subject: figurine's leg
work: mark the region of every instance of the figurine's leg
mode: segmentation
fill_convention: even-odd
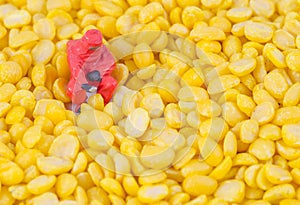
[[[117,85],[117,82],[113,77],[109,76],[105,76],[103,77],[98,89],[98,93],[101,94],[104,100],[105,104],[109,102]]]
[[[78,91],[74,93],[72,99],[72,103],[80,105],[86,101],[87,99],[87,95],[85,90],[78,90]]]
[[[93,93],[97,91],[97,87],[86,83],[87,84],[82,84],[81,86],[82,90],[83,88],[86,92]]]

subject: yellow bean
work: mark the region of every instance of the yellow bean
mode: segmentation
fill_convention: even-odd
[[[25,10],[15,10],[11,12],[10,12],[5,16],[3,20],[4,24],[7,28],[16,28],[24,26],[30,23],[31,19],[31,16],[29,12]]]
[[[22,148],[22,150],[19,150],[19,151],[15,158],[15,162],[24,169],[25,169],[31,166],[36,164],[37,157],[38,158],[43,156],[43,155],[40,151],[36,149],[32,149]]]
[[[194,40],[196,41],[203,40],[214,40],[221,41],[226,39],[226,35],[225,35],[224,31],[219,28],[215,27],[208,27],[200,26],[196,26],[195,28],[191,30],[189,37]]]
[[[238,94],[237,97],[237,104],[238,108],[248,116],[252,116],[251,115],[255,108],[255,104],[252,98],[246,95],[242,94]]]
[[[31,52],[33,59],[34,64],[43,63],[41,64],[46,64],[50,61],[54,54],[55,50],[55,45],[51,42],[53,41],[47,40],[41,40],[40,42],[35,45]]]
[[[227,173],[228,173],[232,166],[232,160],[230,156],[226,156],[222,162],[211,172],[209,176],[215,178],[213,179],[219,180],[225,177]]]
[[[26,110],[23,107],[19,106],[15,106],[11,108],[8,112],[6,116],[6,119],[5,120],[6,124],[13,124],[19,122],[21,122],[23,119],[25,115]]]
[[[147,1],[145,0],[128,0],[129,5],[133,7],[134,6],[140,5],[143,6],[147,4]]]
[[[77,120],[78,126],[88,131],[91,131],[95,129],[108,129],[113,123],[112,117],[104,112],[98,111],[99,110],[95,110],[93,111],[89,111],[83,112],[78,116]]]
[[[269,181],[274,184],[279,184],[288,183],[292,181],[292,176],[289,172],[288,170],[284,169],[277,165],[267,164],[266,167],[266,176]]]
[[[273,1],[267,0],[253,0],[251,1],[250,2],[250,7],[253,9],[254,13],[260,16],[263,16],[267,18],[271,17],[275,11],[275,5]]]
[[[231,72],[235,75],[240,76],[244,76],[250,73],[255,69],[256,65],[256,60],[253,58],[244,58],[232,63],[230,63],[228,67]]]
[[[16,85],[16,88],[19,90],[28,90],[30,89],[32,85],[31,83],[31,79],[27,77],[23,77],[23,79],[22,77]]]
[[[24,178],[24,171],[15,163],[7,159],[3,158],[2,157],[0,166],[2,170],[0,173],[0,177],[2,185],[4,185],[9,186],[18,184],[22,182]]]
[[[229,129],[228,125],[224,119],[219,117],[212,117],[214,118],[210,118],[202,122],[199,128],[200,133],[202,137],[207,137],[216,141],[217,142],[218,142],[224,138]]]
[[[155,145],[163,147],[171,147],[176,151],[177,151],[182,148],[185,144],[185,138],[174,129],[166,128],[165,130],[161,131],[159,131],[159,136],[154,139],[152,143]]]
[[[227,90],[234,87],[240,83],[240,79],[237,76],[229,74],[227,75],[223,75],[219,77],[217,77],[211,81],[209,82],[207,90],[209,94],[217,94]]]
[[[189,34],[189,29],[184,25],[179,23],[175,23],[177,24],[173,24],[169,29],[169,32],[174,35],[177,35],[183,37],[187,37]]]
[[[53,99],[53,95],[52,92],[45,87],[43,86],[37,86],[33,91],[33,93],[37,101],[41,100],[42,99]],[[31,83],[30,86],[31,88]]]
[[[180,86],[176,82],[172,80],[166,79],[161,81],[158,86],[158,91],[162,99],[166,102],[176,102],[177,96],[178,90],[179,92]]]
[[[133,26],[137,24],[138,22],[138,18],[135,16],[127,14],[125,14],[121,16],[117,19],[116,24],[116,29],[119,33],[124,34],[125,34],[129,33]]]
[[[2,129],[0,132],[0,142],[1,142],[5,144],[7,144],[11,141],[11,137],[9,132],[5,131],[4,128],[0,128]]]
[[[229,57],[231,57],[234,53],[238,53],[241,52],[242,48],[241,42],[239,38],[235,36],[231,35],[227,37],[223,42],[222,46],[223,48],[223,52]]]
[[[60,9],[68,11],[72,10],[71,9],[71,2],[70,0],[63,2],[62,2],[58,0],[53,0],[55,1],[47,2],[46,7],[48,11],[52,10],[53,9]]]
[[[295,48],[295,37],[288,32],[284,30],[280,29],[274,32],[274,35],[272,39],[273,43],[279,48],[283,50],[285,50],[291,48]]]
[[[214,196],[225,200],[225,201],[233,203],[240,203],[243,199],[245,195],[245,185],[243,181],[237,180],[233,179],[235,180],[228,180],[224,182],[222,182],[215,192]]]
[[[14,84],[18,82],[21,79],[22,75],[22,69],[19,64],[13,61],[6,61],[8,62],[1,63],[0,68],[0,80],[4,83],[10,83]]]
[[[299,200],[295,199],[284,199],[282,200],[281,200],[279,204],[282,205],[291,205],[292,204],[299,205]]]
[[[282,140],[276,142],[276,148],[279,154],[284,158],[289,160],[293,160],[297,158],[300,154],[300,152],[295,148],[290,147],[285,144]]]
[[[11,98],[16,91],[16,87],[13,84],[9,83],[4,83],[4,84],[0,86],[0,91],[2,95],[1,94],[0,101],[3,102],[8,102],[12,99]]]
[[[222,106],[222,116],[229,125],[232,126],[236,125],[237,123],[246,119],[246,115],[240,111],[235,103],[231,102],[225,102]]]
[[[249,19],[252,15],[252,10],[250,8],[246,7],[235,7],[237,8],[232,8],[227,11],[226,14],[227,18],[233,22],[235,23],[242,22],[243,22]]]
[[[37,159],[37,166],[42,173],[50,175],[56,175],[61,174],[67,172],[72,169],[73,163],[71,160],[67,159],[63,159],[58,157],[53,156],[49,156],[47,157],[41,157]]]
[[[298,72],[299,70],[299,58],[300,52],[297,50],[290,52],[286,57],[286,62],[289,69],[293,70]]]
[[[180,128],[184,126],[185,121],[185,117],[186,117],[184,113],[180,111],[178,106],[175,104],[171,104],[173,103],[169,104],[168,104],[165,109],[164,114],[166,121],[166,123],[169,127],[174,128]]]
[[[247,143],[251,143],[257,138],[259,129],[259,125],[257,121],[252,119],[248,120],[246,120],[242,122],[242,124],[240,128],[240,138],[242,142]]]
[[[258,165],[252,165],[248,167],[245,171],[244,175],[244,179],[247,185],[252,188],[257,188],[256,179],[259,169],[260,171],[261,165],[257,164]]]
[[[48,191],[55,185],[56,181],[56,177],[53,175],[48,175],[50,176],[45,175],[41,175],[32,180],[27,184],[27,188],[29,192],[33,194],[40,195]]]
[[[76,177],[73,175],[66,173],[64,173],[57,177],[57,181],[55,186],[57,195],[62,198],[65,198],[72,194],[75,190],[76,188],[78,183]]]
[[[176,23],[178,24],[183,22],[181,20],[182,8],[178,7],[176,7],[174,8],[170,11],[170,20],[171,24],[176,24]]]
[[[93,187],[89,189],[88,188],[87,193],[88,201],[95,202],[94,204],[96,204],[96,205],[105,203],[108,204],[110,203],[110,199],[109,199],[107,194],[104,190],[99,187]]]
[[[276,67],[281,68],[285,68],[286,66],[285,58],[283,54],[280,50],[276,48],[274,44],[270,43],[268,43],[264,46],[263,53]]]
[[[211,177],[207,176],[203,176],[196,174],[188,176],[185,180],[184,180],[182,185],[184,190],[188,193],[193,196],[197,196],[203,194],[207,194],[207,195],[211,194],[216,190],[217,186],[217,181]],[[198,187],[202,189],[195,188]]]
[[[182,12],[182,21],[183,23],[187,28],[192,29],[195,23],[204,19],[204,15],[202,10],[198,7],[194,6],[188,6],[184,8]]]
[[[73,35],[77,33],[79,30],[79,26],[77,24],[73,23],[68,23],[70,24],[66,24],[62,26],[57,29],[57,35],[60,40],[64,39],[68,39],[69,38]]]
[[[28,47],[35,45],[37,40],[39,40],[39,38],[34,32],[30,31],[22,31],[20,32],[16,29],[12,29],[9,36],[10,36],[9,42],[8,42],[10,47],[14,48],[22,46],[25,48],[27,47],[25,46],[30,46]]]
[[[114,2],[110,2],[99,0],[98,0],[94,2],[94,7],[95,9],[100,15],[105,16],[109,16],[118,17],[122,15],[123,14],[123,10],[120,6],[113,3]]]
[[[137,196],[138,191],[139,187],[139,186],[136,180],[133,176],[124,176],[122,183],[124,189],[126,193],[132,196]]]
[[[144,97],[143,98],[140,104],[140,106],[149,112],[149,116],[152,118],[156,118],[161,116],[163,114],[165,106],[159,94],[155,93],[148,95]]]
[[[53,93],[56,99],[57,99],[63,102],[67,103],[71,101],[71,100],[67,94],[66,93],[65,87],[67,86],[67,82],[65,78],[59,78],[56,80],[55,81],[53,85]]]
[[[221,107],[214,101],[210,100],[206,100],[199,103],[197,105],[197,110],[199,114],[205,117],[216,117],[220,115],[221,113]]]
[[[140,23],[148,23],[154,19],[158,16],[162,15],[164,11],[164,10],[161,4],[157,2],[151,2],[142,8],[139,14],[139,19]]]
[[[266,124],[260,127],[258,135],[262,138],[265,139],[273,140],[273,141],[281,139],[281,129],[277,126],[273,124],[269,123],[270,124]]]
[[[224,138],[223,147],[223,151],[225,156],[230,156],[232,158],[236,155],[237,151],[237,140],[235,134],[233,132],[229,131],[229,133],[228,131]]]
[[[27,129],[23,136],[22,141],[25,147],[30,148],[34,147],[41,138],[42,133],[41,132],[41,126],[37,125],[35,125]]]
[[[265,77],[264,81],[264,85],[267,91],[274,97],[278,99],[283,99],[284,96],[286,91],[288,90],[288,85],[282,74],[281,74],[278,72],[269,72]]]
[[[9,149],[9,147],[5,144],[1,142],[0,143],[0,148],[1,156],[7,159],[12,160],[14,159],[15,155],[13,151]]]
[[[208,137],[206,138],[203,137],[198,140],[198,144],[201,156],[202,159],[210,165],[212,166],[216,166],[219,164],[220,164],[223,159],[223,153],[219,144],[218,144],[212,139]]]
[[[87,190],[88,193],[88,189],[89,189],[95,185],[90,176],[88,172],[82,172],[80,173],[79,173],[76,177],[78,181],[78,186],[80,186],[86,190]]]
[[[300,97],[300,84],[298,83],[296,83],[292,85],[286,92],[283,99],[283,106],[287,107],[288,106],[294,106],[299,103]]]
[[[280,126],[284,124],[293,123],[297,123],[300,118],[300,109],[297,108],[299,107],[293,106],[288,106],[290,107],[285,107],[277,109],[275,112],[275,116],[273,119],[273,123]]]
[[[248,40],[260,43],[265,43],[271,40],[273,36],[273,31],[272,27],[266,24],[262,23],[251,22],[251,23],[246,24],[244,29],[245,35],[245,36]]]
[[[12,197],[18,200],[25,200],[25,199],[30,197],[31,195],[26,186],[27,185],[13,185],[15,186],[10,186],[8,189],[9,192],[11,193]]]
[[[38,35],[39,38],[43,39],[47,39],[51,40],[54,39],[54,38],[56,34],[56,28],[54,23],[51,19],[45,18],[41,18],[43,19],[40,19],[36,22],[33,24],[33,28],[34,32]]]
[[[252,57],[254,58],[258,56],[259,54],[257,50],[258,49],[256,49],[252,47],[243,47],[242,52],[244,54],[243,57]]]
[[[97,22],[100,18],[100,16],[98,14],[94,13],[87,13],[83,18],[80,24],[81,27],[84,28],[91,25],[95,25],[97,24],[98,29],[99,27],[97,23]],[[112,23],[113,28],[115,28],[115,21],[113,21],[113,25]],[[102,30],[103,27],[101,27],[101,31],[103,32],[102,34],[104,35],[104,29]],[[115,18],[111,18],[115,20]],[[75,35],[77,35],[76,33]]]
[[[168,167],[173,161],[175,155],[174,151],[170,148],[155,146],[149,145],[145,145],[142,149],[141,154],[139,155],[141,155],[140,159],[142,164],[147,167],[155,169],[159,169]]]
[[[12,11],[18,10],[17,9],[17,7],[12,4],[8,3],[10,4],[5,4],[1,5],[0,10],[0,15],[1,13],[0,18],[2,21],[5,16],[6,15]]]
[[[154,56],[152,52],[151,47],[144,43],[140,43],[142,44],[138,44],[134,49],[134,53],[133,58],[136,65],[140,68],[149,66],[153,63],[154,59]]]
[[[196,49],[200,49],[204,51],[205,52],[209,52],[218,53],[220,52],[222,48],[221,44],[217,41],[201,40],[196,44]]]
[[[282,199],[290,198],[294,198],[295,196],[295,188],[290,184],[282,184],[273,187],[266,191],[263,196],[263,199],[268,201],[271,203],[273,203]]]
[[[282,140],[289,146],[294,147],[298,147],[299,145],[299,143],[298,138],[299,140],[298,132],[299,128],[298,124],[284,124],[282,127]]]
[[[274,118],[275,112],[274,108],[270,102],[266,102],[264,103],[258,104],[255,108],[252,113],[251,118],[252,119],[256,120],[260,125],[265,124],[269,122]]]
[[[100,181],[100,183],[101,187],[107,192],[111,194],[116,194],[116,195],[121,197],[123,198],[125,197],[125,193],[121,185],[117,180],[110,178],[105,178]]]
[[[103,150],[108,150],[112,145],[114,141],[114,136],[109,132],[105,130],[97,129],[95,129],[88,134],[87,139],[88,146],[92,148],[100,151]]]
[[[247,153],[238,153],[238,155],[237,153],[233,159],[233,166],[234,166],[249,165],[247,166],[257,164],[258,160],[251,154]]]
[[[250,146],[249,149],[249,153],[253,154],[256,157],[260,160],[267,160],[272,158],[272,157],[275,153],[275,145],[273,141],[266,139],[257,138]]]
[[[86,192],[82,187],[78,186],[77,186],[74,192],[74,197],[77,202],[83,204],[87,204],[88,202],[88,200]]]
[[[257,82],[262,83],[266,74],[267,74],[266,70],[265,61],[263,57],[264,56],[258,56],[257,58],[256,56],[257,63],[256,67],[253,72],[253,76],[256,80]]]
[[[47,192],[42,194],[38,196],[37,196],[32,199],[34,205],[40,204],[51,203],[59,203],[58,197],[53,193],[51,192]]]
[[[212,166],[203,161],[201,161],[197,159],[191,159],[187,164],[182,167],[181,172],[184,177],[187,177],[189,175],[196,174],[205,175],[209,174],[212,170]]]
[[[187,6],[199,6],[200,5],[200,1],[196,0],[192,0],[187,2],[187,1],[182,0],[178,0],[177,2],[180,7],[183,8]]]
[[[136,108],[138,109],[133,110],[128,116],[126,120],[125,132],[130,136],[136,138],[142,136],[146,130],[149,124],[150,120],[149,115],[147,111],[141,108]]]
[[[79,143],[76,137],[66,134],[62,134],[58,136],[57,136],[51,145],[48,152],[50,156],[55,156],[70,159],[74,160],[76,157],[78,153],[79,149]]]
[[[196,149],[188,147],[186,147],[182,148],[179,152],[178,150],[177,159],[177,160],[174,165],[174,168],[177,169],[178,169],[182,167],[188,163],[195,155],[196,153]]]
[[[160,171],[157,172],[157,171],[148,170],[144,172],[140,175],[142,176],[139,176],[138,180],[139,184],[143,185],[148,184],[152,184],[159,183],[166,179],[167,177],[167,176],[164,172]]]
[[[32,82],[34,86],[44,86],[46,81],[46,73],[45,66],[42,64],[38,64],[34,66],[31,72],[31,76]]]
[[[157,184],[155,185],[145,185],[139,188],[138,192],[138,196],[137,194],[139,200],[144,203],[152,203],[157,202],[163,199],[168,195],[169,191],[167,185],[163,184]]]

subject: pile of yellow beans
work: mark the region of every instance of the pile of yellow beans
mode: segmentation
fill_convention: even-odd
[[[300,0],[0,0],[0,205],[205,205],[241,204],[246,205],[300,205]],[[66,93],[66,88],[70,75],[67,59],[66,46],[67,40],[78,39],[89,29],[98,29],[103,33],[105,43],[117,59],[117,65],[113,75],[120,83],[111,101],[105,105],[101,95],[95,93],[82,105],[79,115],[71,111],[72,103]]]

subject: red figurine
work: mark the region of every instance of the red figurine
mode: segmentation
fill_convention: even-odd
[[[88,96],[93,93],[97,93],[101,94],[104,100],[105,104],[109,102],[115,89],[117,85],[117,81],[111,76],[111,74],[116,65],[115,60],[113,56],[107,48],[102,42],[102,34],[97,29],[93,29],[87,31],[81,39],[68,41],[67,46],[68,62],[70,69],[71,74],[69,84],[68,82],[67,95],[72,99],[72,103],[76,106],[75,110],[77,111],[81,104],[87,100]]]

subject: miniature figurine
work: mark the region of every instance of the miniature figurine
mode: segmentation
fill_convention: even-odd
[[[86,101],[89,96],[94,93],[98,93],[101,94],[104,100],[105,104],[109,102],[117,85],[117,81],[110,75],[116,66],[115,60],[113,56],[107,48],[102,41],[102,34],[97,29],[93,29],[87,31],[81,39],[73,40],[68,41],[67,46],[68,62],[70,69],[70,79],[67,90],[67,95],[71,98],[77,112],[81,104]]]

